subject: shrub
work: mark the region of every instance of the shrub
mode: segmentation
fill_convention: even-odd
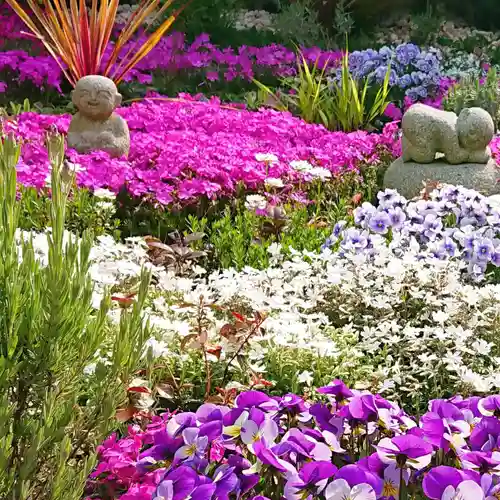
[[[148,328],[143,322],[141,312],[149,280],[145,273],[137,300],[129,310],[122,313],[119,325],[113,326],[106,320],[110,307],[110,296],[105,294],[98,310],[93,309],[93,286],[89,276],[90,233],[84,232],[81,242],[64,231],[65,212],[70,185],[62,167],[63,140],[56,136],[49,139],[49,156],[52,167],[52,202],[50,208],[51,231],[47,233],[45,243],[46,258],[41,260],[34,243],[38,236],[17,234],[20,206],[16,200],[16,169],[21,149],[12,139],[1,138],[0,143],[0,315],[2,319],[0,327],[0,494],[2,498],[20,500],[32,498],[68,500],[81,498],[85,480],[95,462],[95,445],[116,426],[113,419],[116,409],[127,402],[127,388],[141,356]],[[90,373],[87,368],[93,364],[96,370]]]
[[[299,0],[283,7],[280,12],[275,17],[273,24],[275,31],[283,40],[287,40],[294,43],[299,46],[308,47],[318,46],[324,48],[332,48],[332,42],[326,29],[321,24],[318,18],[318,14],[315,10],[311,0]]]
[[[499,105],[500,97],[499,80],[496,68],[491,67],[488,72],[486,77],[480,78],[477,76],[463,76],[458,83],[451,87],[443,102],[444,109],[448,111],[453,111],[458,115],[464,108],[475,107],[479,107],[489,112],[493,119],[496,127],[498,127],[499,119]]]

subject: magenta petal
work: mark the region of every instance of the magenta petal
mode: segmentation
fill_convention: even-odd
[[[427,497],[432,500],[440,500],[445,489],[450,485],[456,488],[462,480],[462,477],[456,468],[445,466],[440,466],[432,469],[424,476],[423,487],[424,492]]]

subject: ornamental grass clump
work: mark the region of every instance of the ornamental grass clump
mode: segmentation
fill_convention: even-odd
[[[73,180],[63,165],[64,152],[62,136],[53,136],[47,141],[51,167],[51,190],[50,231],[46,234],[47,259],[40,260],[34,244],[39,235],[23,236],[17,231],[20,208],[16,183],[16,168],[20,155],[20,146],[13,138],[0,137],[0,430],[0,498],[8,500],[41,499],[77,500],[81,498],[85,481],[95,462],[95,446],[115,427],[115,410],[127,401],[127,386],[142,354],[145,339],[149,336],[148,327],[143,322],[141,311],[149,280],[146,274],[142,273],[142,284],[136,299],[130,307],[122,312],[119,323],[113,327],[107,318],[112,302],[106,293],[97,311],[92,307],[93,285],[89,276],[91,236],[87,231],[79,241],[64,231],[66,203]],[[87,370],[94,363],[96,371]],[[99,349],[107,352],[100,357]]]
[[[101,74],[112,79],[118,84],[132,68],[154,48],[173,23],[181,9],[167,17],[154,32],[143,40],[128,46],[134,35],[149,18],[146,28],[152,25],[172,4],[174,0],[166,0],[160,8],[160,0],[142,0],[121,30],[117,40],[113,43],[110,55],[106,54],[115,23],[119,0],[93,0],[88,10],[84,0],[71,0],[68,5],[65,1],[55,0],[44,0],[40,2],[28,0],[29,11],[15,0],[6,1],[26,25],[35,38],[40,40],[49,54],[56,60],[68,81],[73,85],[85,75]]]

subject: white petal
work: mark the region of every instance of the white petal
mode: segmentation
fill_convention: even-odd
[[[376,500],[376,494],[372,486],[368,484],[364,483],[363,484],[359,484],[353,487],[351,491],[351,498],[354,500]]]
[[[342,479],[338,479],[333,481],[326,489],[324,494],[326,500],[338,500],[346,497],[351,494],[351,489],[349,485],[346,480]]]

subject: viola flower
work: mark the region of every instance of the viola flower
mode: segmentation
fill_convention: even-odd
[[[383,438],[376,447],[378,455],[383,462],[389,464],[394,463],[400,468],[407,466],[414,469],[419,470],[427,466],[431,461],[433,453],[433,449],[431,445],[419,437],[412,435],[405,435],[392,438]]]
[[[198,479],[198,475],[191,467],[181,466],[168,472],[164,477],[158,486],[152,500],[184,500],[192,493],[195,488]]]
[[[500,449],[500,421],[495,417],[485,417],[478,423],[474,427],[469,440],[471,447],[473,451],[484,451],[486,452]]]
[[[468,492],[476,492],[481,491],[480,495],[476,497],[468,496],[463,496],[464,500],[475,498],[481,499],[482,490],[470,485],[472,483],[479,487],[478,483],[473,481],[473,476],[466,471],[462,471],[448,466],[439,466],[433,468],[425,474],[423,482],[423,490],[426,496],[432,500],[441,500],[444,498],[455,498],[453,495],[459,492],[465,495]],[[458,489],[461,484],[463,485]]]
[[[256,408],[265,411],[276,411],[279,407],[279,403],[264,393],[259,391],[245,391],[247,392],[240,393],[236,399],[235,402],[237,408],[244,409]]]
[[[263,465],[272,467],[285,474],[297,474],[296,468],[291,464],[288,461],[280,459],[267,445],[264,441],[258,441],[253,445],[253,449],[258,461],[255,466],[248,470],[247,473],[254,473],[259,471]]]
[[[231,425],[225,425],[223,428],[223,435],[227,436],[233,439],[236,439],[241,437],[243,427],[249,418],[249,411],[241,411],[235,413],[239,414]],[[231,418],[231,413],[226,416]],[[228,419],[224,419],[227,421]]]
[[[185,445],[178,449],[175,453],[174,464],[175,464],[181,461],[189,461],[203,458],[208,444],[208,436],[199,436],[201,430],[197,428],[188,428],[183,431],[182,435]]]
[[[213,482],[216,487],[215,494],[217,498],[229,498],[230,493],[232,493],[236,488],[238,484],[238,478],[234,471],[234,467],[225,464],[220,466],[214,471],[213,478]]]
[[[478,409],[481,414],[487,416],[500,416],[500,395],[493,395],[480,399],[478,403]]]
[[[318,388],[316,392],[333,396],[339,403],[353,396],[352,391],[346,386],[342,380],[337,379],[332,381],[329,385]],[[345,224],[340,225],[336,224],[336,231],[334,228],[334,233],[337,237]]]
[[[285,483],[284,494],[286,500],[301,500],[305,494],[319,495],[324,489],[329,478],[333,477],[337,469],[331,462],[325,461],[317,461],[304,464],[299,473],[288,478],[286,485]]]
[[[480,474],[491,473],[500,473],[500,452],[484,452],[472,451],[460,455],[460,460],[464,469],[479,472]]]
[[[279,432],[277,424],[272,420],[267,418],[259,425],[251,419],[247,419],[242,425],[240,435],[242,442],[246,444],[249,450],[252,451],[252,444],[262,439],[265,441],[268,446],[272,445],[278,436]]]
[[[458,450],[466,447],[465,438],[469,437],[471,431],[471,427],[464,419],[462,412],[450,402],[442,400],[435,400],[430,402],[430,411],[423,415],[420,421],[420,426],[422,429],[426,440],[432,444],[437,448],[441,448],[445,451],[449,451],[450,445],[453,449]]]
[[[387,233],[388,229],[391,224],[391,220],[389,216],[386,212],[378,212],[370,218],[369,223],[368,221],[368,226],[372,231],[376,233],[383,234]]]
[[[324,494],[326,500],[376,500],[377,496],[372,486],[368,484],[358,484],[351,488],[351,487],[347,481],[343,479],[336,479],[326,487]]]

